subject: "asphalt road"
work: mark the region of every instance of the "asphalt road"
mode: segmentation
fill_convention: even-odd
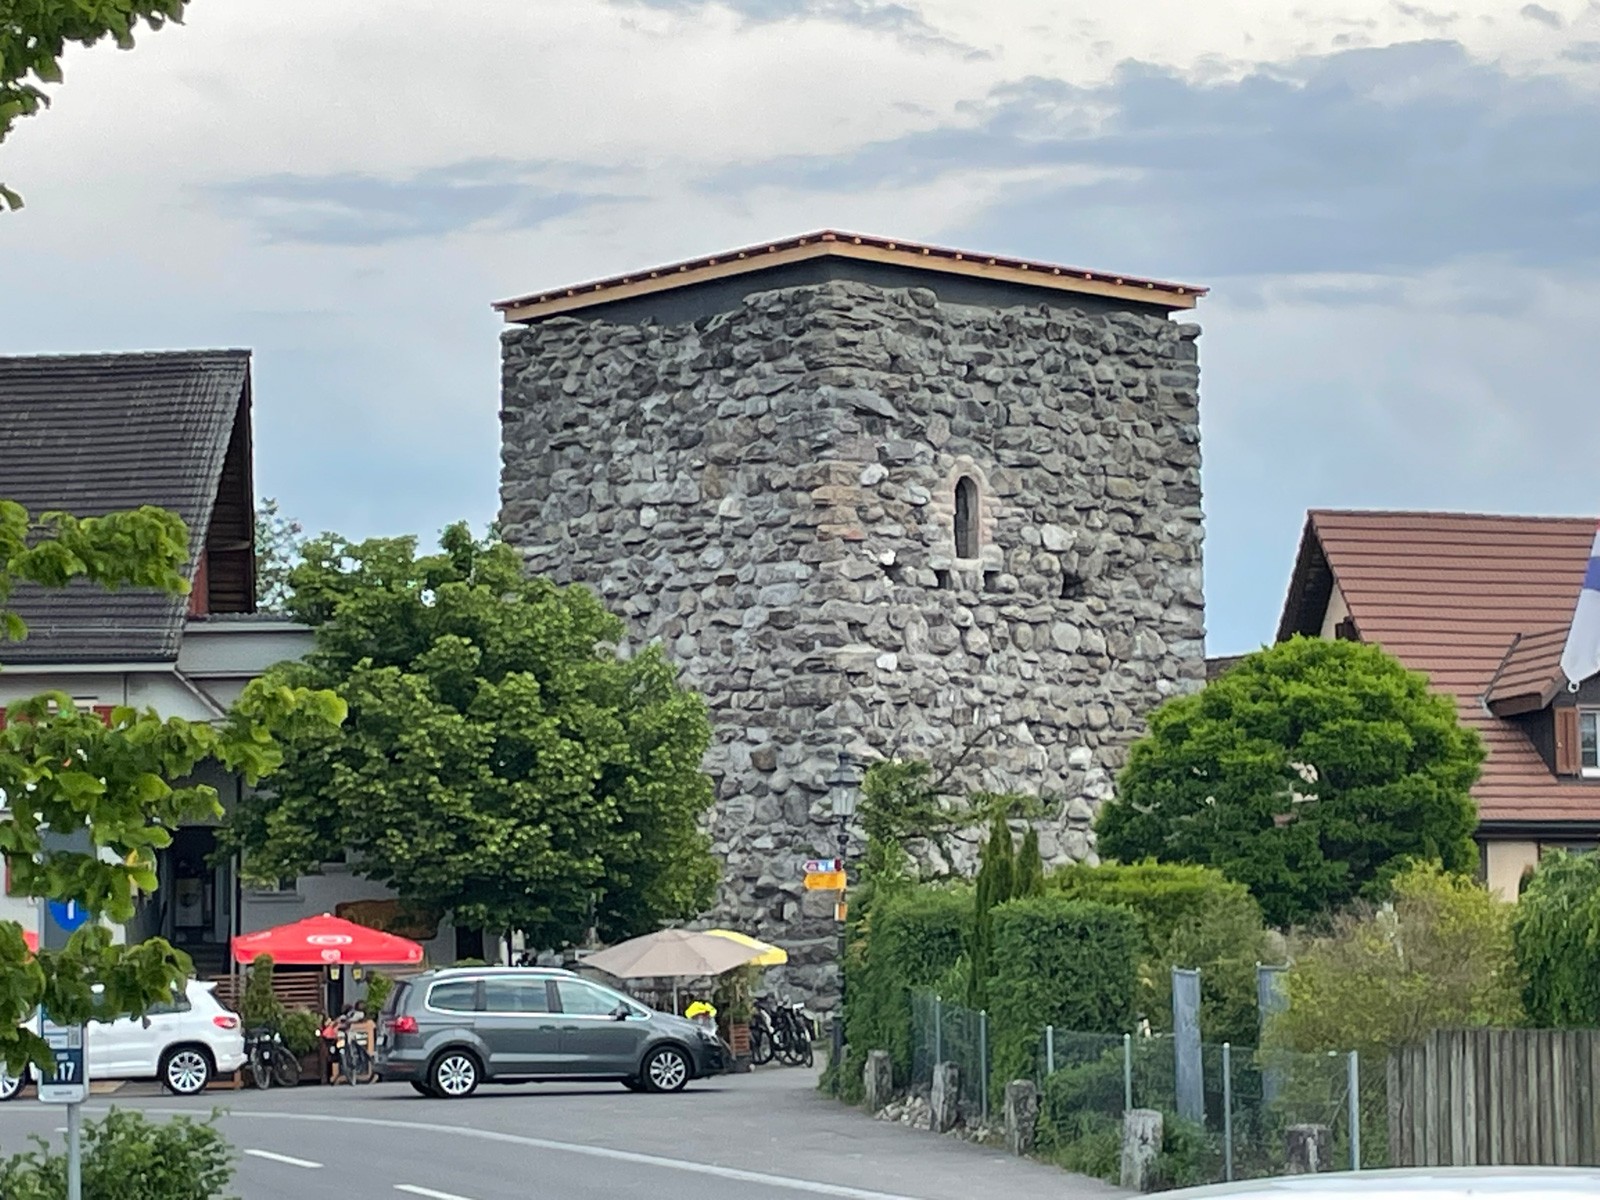
[[[403,1085],[214,1093],[193,1102],[162,1095],[98,1098],[84,1109],[90,1119],[104,1112],[108,1101],[161,1116],[222,1111],[221,1126],[240,1154],[233,1192],[245,1200],[399,1200],[407,1196],[435,1200],[582,1200],[636,1197],[640,1200],[794,1200],[809,1196],[875,1200],[1097,1200],[1122,1194],[1107,1185],[967,1143],[871,1119],[817,1094],[812,1072],[774,1068],[699,1084],[672,1096],[637,1095],[615,1086],[486,1087],[465,1102],[424,1099]],[[65,1111],[25,1098],[0,1107],[0,1151],[13,1152],[31,1132],[59,1139]]]

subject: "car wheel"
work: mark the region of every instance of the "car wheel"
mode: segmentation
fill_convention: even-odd
[[[411,1088],[420,1095],[430,1098],[436,1098],[434,1093],[429,1085],[420,1081],[414,1080],[408,1081]]]
[[[471,1053],[463,1050],[449,1050],[440,1055],[434,1062],[429,1073],[429,1088],[436,1096],[446,1099],[459,1099],[468,1097],[475,1091],[480,1081],[481,1070],[478,1061]]]
[[[0,1067],[0,1103],[15,1099],[22,1091],[25,1081],[25,1076],[13,1076],[5,1067]]]
[[[628,1077],[620,1081],[625,1088],[633,1092],[643,1092],[647,1090],[645,1085],[638,1077]]]
[[[692,1075],[692,1066],[685,1051],[675,1046],[664,1046],[655,1050],[646,1058],[642,1072],[642,1078],[647,1089],[652,1092],[664,1093],[681,1091]]]
[[[201,1093],[212,1080],[213,1068],[209,1055],[202,1049],[191,1046],[179,1046],[167,1050],[162,1057],[159,1072],[162,1084],[175,1095],[190,1096]]]

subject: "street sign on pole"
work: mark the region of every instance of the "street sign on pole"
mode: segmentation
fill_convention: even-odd
[[[88,1096],[87,1066],[85,1052],[85,1026],[58,1026],[46,1016],[41,1016],[41,1035],[50,1047],[53,1060],[53,1071],[47,1076],[41,1072],[37,1091],[38,1099],[45,1103],[74,1105],[84,1102]]]
[[[85,907],[73,900],[62,901],[49,900],[47,906],[51,920],[69,935],[88,921],[90,915]]]
[[[807,891],[842,891],[846,886],[846,877],[844,871],[833,871],[829,872],[809,873],[805,876],[804,885]]]
[[[805,860],[804,871],[805,875],[839,872],[844,870],[844,864],[842,859],[836,858],[832,859],[815,859]]]

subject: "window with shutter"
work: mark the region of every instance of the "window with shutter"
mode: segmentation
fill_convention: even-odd
[[[1580,773],[1587,777],[1600,777],[1600,711],[1592,710],[1577,710],[1577,721],[1578,764]]]

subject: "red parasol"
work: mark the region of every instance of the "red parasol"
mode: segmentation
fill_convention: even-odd
[[[22,935],[27,949],[31,952],[37,952],[39,945],[39,937],[38,933],[30,930],[24,929]]]
[[[239,963],[251,963],[258,955],[269,954],[278,965],[413,964],[422,962],[423,950],[418,943],[326,914],[282,926],[234,937],[231,944],[233,958]]]

